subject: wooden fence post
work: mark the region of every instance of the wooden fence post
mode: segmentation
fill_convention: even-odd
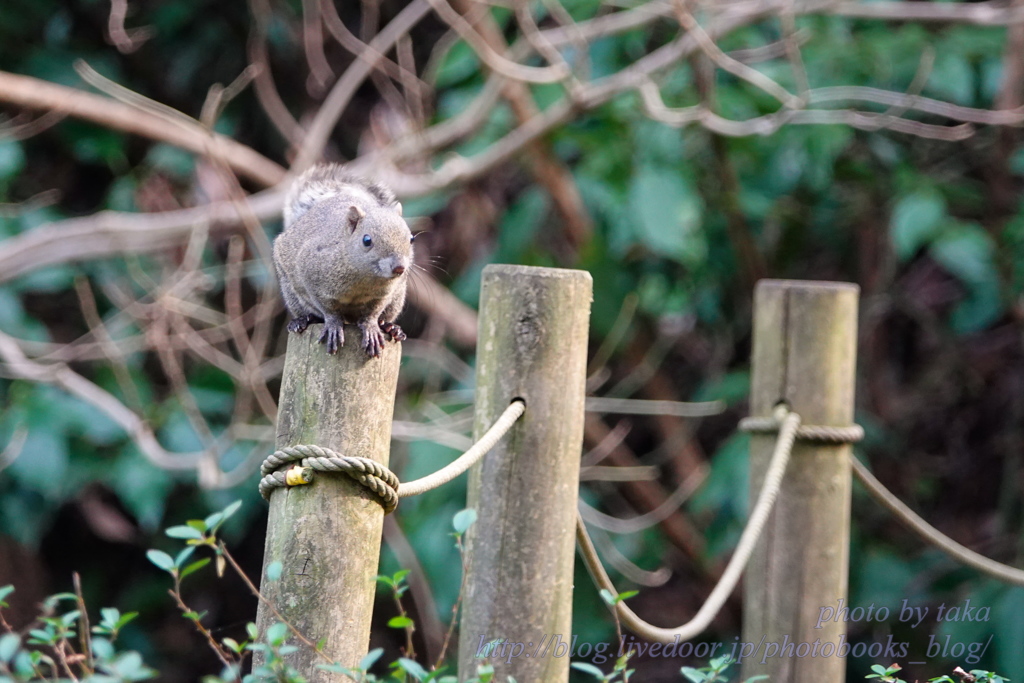
[[[742,663],[742,678],[766,673],[772,683],[842,683],[845,679],[845,658],[839,654],[846,634],[845,621],[832,619],[818,623],[824,608],[833,608],[833,618],[847,602],[851,477],[849,461],[850,446],[797,441],[775,506],[748,567],[745,578],[743,639],[749,655]],[[752,363],[751,416],[768,417],[777,403],[784,400],[808,425],[845,427],[853,424],[859,287],[848,283],[764,280],[756,288]],[[751,436],[751,490],[758,492],[776,439],[774,434],[756,434]]]
[[[475,675],[478,664],[488,662],[496,668],[495,680],[505,681],[508,675],[522,682],[560,683],[568,680],[574,553],[574,535],[583,429],[587,346],[593,278],[583,271],[490,264],[483,271],[480,304],[474,437],[478,439],[515,397],[526,402],[525,413],[506,436],[470,474],[468,504],[478,512],[478,520],[467,534],[468,571],[463,602],[458,661],[460,682]]]
[[[355,668],[368,649],[383,522],[383,508],[374,495],[343,473],[318,473],[311,484],[275,490],[271,495],[261,591],[288,621],[313,642],[324,641],[323,654],[347,667]],[[328,355],[325,346],[317,342],[321,326],[314,324],[301,335],[289,334],[277,422],[277,448],[310,443],[331,449],[343,456],[362,456],[387,465],[389,457],[391,427],[401,350],[400,344],[388,343],[379,358],[368,358],[358,342],[360,336],[355,327],[346,326],[347,343],[334,355]],[[305,646],[285,658],[311,683],[334,681],[339,677],[314,667],[325,660]],[[277,618],[261,601],[256,622],[262,635]],[[265,571],[274,561],[284,564],[281,579],[268,581]]]

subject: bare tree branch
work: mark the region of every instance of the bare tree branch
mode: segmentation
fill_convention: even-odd
[[[22,352],[13,338],[0,331],[0,368],[16,378],[58,386],[74,396],[96,407],[122,428],[136,444],[144,455],[156,466],[170,470],[194,470],[205,460],[209,459],[211,452],[173,453],[165,450],[158,442],[152,431],[145,421],[125,406],[111,394],[63,364],[42,364],[29,360]]]
[[[42,267],[96,259],[124,253],[151,253],[178,246],[187,240],[194,224],[207,223],[212,232],[237,229],[242,220],[235,202],[225,201],[205,206],[161,213],[143,214],[105,211],[89,216],[46,224],[0,242],[0,282],[4,282]],[[259,220],[270,220],[280,215],[283,190],[268,190],[247,198],[246,204]]]
[[[429,0],[412,0],[369,44],[372,51],[370,60],[357,60],[350,66],[336,83],[318,111],[311,124],[301,147],[292,165],[292,172],[299,173],[313,164],[321,155],[324,147],[338,120],[358,88],[375,67],[377,59],[372,55],[381,55],[389,51],[414,26],[430,12]]]
[[[305,133],[282,100],[275,84],[269,60],[267,46],[267,32],[272,13],[268,0],[249,0],[250,12],[253,18],[253,26],[250,32],[247,48],[250,61],[259,68],[254,83],[256,95],[265,113],[286,141],[295,149],[300,145]]]
[[[134,52],[153,34],[149,27],[141,27],[129,30],[125,29],[125,21],[129,10],[127,0],[111,0],[111,9],[108,20],[107,33],[108,42],[113,45],[123,54],[128,54]]]
[[[285,169],[252,149],[223,135],[169,125],[165,119],[104,97],[33,78],[0,71],[0,102],[41,111],[55,111],[91,121],[104,126],[168,143],[199,154],[205,154],[214,151],[225,159],[236,172],[265,186],[275,185],[283,179]]]

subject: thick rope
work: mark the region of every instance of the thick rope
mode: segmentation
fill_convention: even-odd
[[[613,608],[624,625],[645,639],[660,642],[673,642],[690,640],[705,631],[736,587],[767,521],[781,487],[783,477],[800,425],[800,416],[780,406],[775,419],[779,435],[755,504],[734,553],[720,579],[698,612],[689,622],[672,629],[653,626],[639,617],[621,600]],[[614,595],[618,594],[598,556],[581,517],[577,513],[577,539],[584,561],[596,584]]]
[[[477,443],[454,461],[434,473],[413,481],[402,483],[398,488],[398,492],[401,497],[418,495],[449,482],[467,470],[491,450],[521,416],[525,410],[525,404],[520,398],[512,401],[503,413]]]
[[[867,468],[851,455],[850,461],[854,473],[858,479],[875,499],[896,516],[898,520],[928,543],[941,550],[955,560],[1005,582],[1024,586],[1024,571],[992,560],[961,545],[940,532],[919,516],[889,491],[869,472]]]
[[[387,513],[392,512],[398,505],[398,479],[387,467],[369,458],[342,456],[330,449],[314,445],[297,445],[280,449],[266,458],[261,467],[262,480],[259,485],[260,494],[267,500],[274,489],[286,486],[287,474],[281,467],[289,463],[299,461],[302,467],[324,472],[343,472],[369,490],[379,499]]]
[[[490,451],[522,415],[526,404],[520,399],[515,399],[479,441],[453,462],[431,475],[400,485],[397,476],[382,464],[368,458],[343,456],[330,449],[314,445],[297,445],[278,450],[266,458],[261,467],[260,494],[268,500],[273,489],[300,484],[307,484],[312,481],[313,471],[344,473],[368,489],[379,499],[387,514],[396,508],[400,497],[417,495],[441,486],[463,473]],[[290,483],[284,466],[297,461],[304,470],[300,473],[294,473]]]

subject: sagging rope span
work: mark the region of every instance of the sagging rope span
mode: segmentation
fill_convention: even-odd
[[[259,485],[260,494],[267,500],[274,489],[311,483],[315,471],[344,473],[365,487],[377,497],[387,514],[396,509],[399,498],[417,495],[441,486],[463,473],[482,458],[508,431],[524,412],[525,402],[515,398],[477,443],[451,463],[428,476],[401,485],[396,475],[383,465],[371,459],[355,456],[343,456],[330,449],[314,445],[297,445],[280,449],[266,458],[261,467],[262,478]],[[287,470],[280,469],[293,461],[300,464]]]
[[[613,607],[622,623],[638,635],[651,641],[669,642],[690,640],[706,630],[735,588],[746,566],[763,529],[780,490],[783,476],[800,426],[800,416],[780,405],[774,418],[779,434],[759,495],[734,553],[721,577],[696,615],[688,622],[676,628],[657,627],[643,620],[622,601],[617,602]],[[577,539],[582,557],[596,584],[614,595],[618,593],[603,567],[581,518],[577,514]]]
[[[880,483],[868,470],[864,465],[851,455],[850,459],[853,472],[871,495],[898,518],[897,519],[927,542],[956,560],[1004,582],[1024,586],[1024,570],[1019,569],[990,559],[961,545],[936,529],[913,511]]]

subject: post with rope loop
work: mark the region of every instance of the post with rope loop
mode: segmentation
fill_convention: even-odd
[[[360,476],[349,471],[344,474],[317,476],[312,484],[273,488],[260,484],[270,503],[261,592],[285,619],[314,642],[324,641],[320,654],[305,646],[286,656],[287,661],[313,683],[337,680],[337,675],[316,668],[316,664],[332,660],[354,669],[368,650],[385,507],[394,500],[383,500],[353,478]],[[302,334],[289,334],[280,397],[277,430],[277,449],[309,444],[302,456],[330,455],[335,462],[345,459],[374,472],[374,462],[387,466],[401,348],[400,344],[388,342],[379,358],[368,358],[358,342],[359,332],[353,327],[346,326],[348,342],[332,356],[317,342],[321,325],[312,325]],[[269,606],[260,601],[256,623],[262,635],[278,619]],[[284,466],[275,473],[295,484],[295,476],[308,480],[312,469]],[[267,568],[277,561],[284,566],[279,579],[267,580]]]
[[[463,601],[458,660],[460,682],[474,676],[478,665],[487,662],[495,667],[495,680],[505,681],[509,675],[522,682],[563,683],[569,679],[569,659],[553,640],[570,641],[575,528],[580,456],[582,448],[587,348],[592,287],[592,276],[584,271],[491,264],[483,270],[480,304],[474,438],[478,439],[516,397],[525,400],[525,413],[493,451],[470,471],[468,506],[477,510],[478,520],[467,532],[468,571]],[[505,642],[504,652],[485,657],[493,640]]]
[[[851,446],[798,438],[773,510],[745,574],[743,643],[760,644],[758,652],[743,661],[741,680],[761,673],[777,683],[841,683],[845,678],[845,660],[837,652],[846,632],[844,620],[818,621],[822,608],[833,607],[838,613],[838,601],[847,599],[851,477],[849,459]],[[853,424],[857,328],[858,286],[846,283],[768,280],[759,282],[755,294],[750,414],[756,418],[769,418],[780,401],[800,416],[804,425],[845,428]],[[778,434],[754,432],[750,445],[751,491],[759,492]]]

